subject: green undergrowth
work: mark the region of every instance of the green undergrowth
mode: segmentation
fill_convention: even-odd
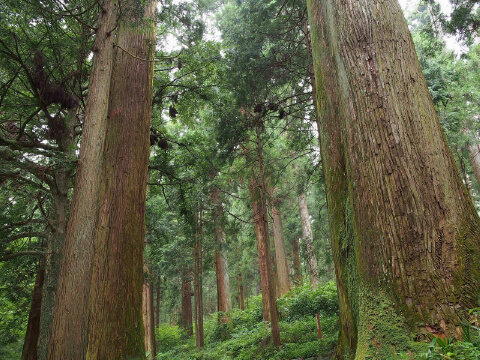
[[[480,321],[480,308],[470,309],[462,327],[463,342],[448,338],[433,337],[429,345],[415,343],[425,348],[423,351],[416,351],[416,354],[412,352],[406,352],[400,353],[395,357],[390,358],[387,360],[476,360],[480,359],[480,329],[479,325]]]
[[[261,296],[250,298],[247,308],[243,311],[236,309],[226,314],[231,321],[225,323],[219,322],[218,318],[220,314],[216,313],[206,319],[204,327],[205,333],[205,347],[201,350],[197,350],[195,346],[195,339],[191,337],[186,337],[177,326],[161,325],[157,331],[157,337],[160,345],[157,359],[165,359],[188,360],[192,359],[217,360],[268,359],[275,360],[307,358],[324,359],[329,359],[332,352],[335,347],[338,334],[338,309],[336,288],[334,283],[327,283],[314,290],[309,286],[297,287],[277,301],[280,318],[281,346],[277,349],[271,343],[269,324],[265,324],[262,320],[262,303]],[[319,341],[317,326],[316,313],[320,314],[323,338]]]

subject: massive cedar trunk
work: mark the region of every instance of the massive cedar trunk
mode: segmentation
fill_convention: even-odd
[[[87,358],[98,359],[123,359],[127,358],[144,359],[145,353],[142,315],[143,253],[145,230],[145,205],[149,151],[149,134],[151,110],[153,71],[153,62],[145,59],[152,59],[155,51],[155,21],[156,1],[147,1],[142,4],[136,0],[131,0],[124,4],[122,16],[117,30],[114,69],[112,76],[103,164],[101,172],[100,207],[94,244],[95,250],[89,299],[88,344]]]
[[[52,315],[51,334],[48,328],[41,330],[48,332],[39,340],[39,359],[50,359],[75,360],[84,358],[86,351],[87,309],[93,251],[93,240],[95,233],[99,203],[98,199],[103,153],[113,60],[114,29],[117,19],[117,3],[110,0],[101,1],[102,10],[99,18],[93,50],[94,54],[92,70],[90,77],[88,96],[75,184],[69,219],[65,237],[63,256]]]
[[[299,195],[299,208],[301,220],[303,239],[305,246],[308,265],[309,280],[311,285],[314,286],[318,285],[319,281],[319,272],[317,259],[315,253],[313,241],[313,237],[311,228],[310,217],[306,200],[306,195],[303,193]]]
[[[322,160],[325,177],[330,227],[340,305],[340,327],[338,355],[342,358],[385,358],[408,346],[409,334],[423,334],[434,328],[450,336],[455,335],[459,325],[458,310],[477,306],[480,293],[480,222],[462,182],[448,148],[416,56],[406,22],[397,0],[350,2],[335,0],[316,1],[308,0],[308,4],[320,125]]]
[[[287,293],[290,289],[290,284],[289,280],[288,267],[286,255],[284,238],[281,214],[278,208],[278,204],[276,204],[276,199],[272,200],[272,205],[271,209],[273,224],[273,233],[275,249],[275,261],[276,265],[277,285],[277,293],[278,297],[281,297]]]
[[[184,272],[182,279],[182,301],[181,322],[181,326],[190,337],[193,333],[193,325],[192,318],[193,320],[192,301],[192,297],[195,293],[192,293],[191,284],[191,272]]]
[[[280,346],[279,320],[276,301],[276,293],[270,249],[270,244],[268,224],[268,217],[266,203],[266,192],[264,175],[263,152],[259,128],[256,129],[257,151],[257,173],[252,176],[249,189],[253,207],[254,222],[259,260],[262,291],[263,317],[264,321],[268,321],[271,325],[272,341],[275,346]]]
[[[302,285],[303,282],[301,264],[299,246],[299,242],[300,236],[295,236],[295,237],[291,242],[292,247],[293,267],[293,272],[294,282],[296,286]]]
[[[203,255],[202,250],[203,232],[201,211],[196,213],[195,218],[195,233],[194,256],[194,286],[195,308],[195,331],[196,345],[198,348],[202,348],[204,344],[203,310],[203,289],[202,285],[203,271],[202,263]]]
[[[217,285],[217,308],[219,312],[226,312],[231,310],[231,305],[230,290],[228,268],[228,264],[226,256],[224,223],[223,216],[223,208],[220,195],[220,190],[218,187],[214,186],[211,191],[210,195],[214,208],[213,214],[214,218],[215,234],[216,247],[214,257],[215,261],[215,265]],[[221,320],[227,320],[227,317],[223,316],[222,315]]]

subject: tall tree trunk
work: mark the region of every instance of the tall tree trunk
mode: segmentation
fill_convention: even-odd
[[[308,265],[308,269],[310,284],[313,286],[317,286],[319,282],[319,272],[317,259],[315,253],[309,213],[308,208],[306,201],[306,195],[303,193],[299,195],[299,206],[303,236],[303,240],[305,244],[306,254]]]
[[[143,285],[142,308],[143,318],[145,333],[145,337],[144,341],[145,345],[145,350],[147,354],[147,359],[155,359],[156,354],[155,343],[155,330],[153,304],[153,284],[146,279]]]
[[[189,271],[183,273],[182,280],[182,303],[181,322],[181,326],[186,332],[189,336],[193,335],[193,324],[192,297],[195,293],[192,293],[191,284],[191,274]]]
[[[62,163],[57,165],[54,171],[54,182],[50,186],[50,192],[52,196],[52,202],[47,229],[48,232],[46,261],[44,265],[44,280],[42,288],[42,296],[39,326],[37,340],[35,356],[44,359],[47,353],[48,340],[51,334],[52,328],[52,312],[54,308],[56,295],[63,255],[66,230],[68,220],[69,194],[70,184],[72,179],[73,171],[70,163]],[[67,115],[65,123],[65,130],[62,137],[57,140],[60,149],[65,156],[73,158],[76,144],[75,127],[76,123],[75,118],[76,109],[72,109]],[[34,329],[30,328],[27,331],[27,337],[29,331]]]
[[[268,217],[266,205],[266,192],[264,175],[263,152],[261,138],[260,134],[261,130],[257,127],[256,131],[257,145],[257,161],[258,173],[252,176],[250,184],[250,194],[252,199],[253,205],[254,224],[257,242],[262,290],[263,316],[264,320],[270,322],[271,326],[272,340],[275,346],[280,346],[280,334],[278,320],[279,322],[276,300],[276,293],[270,249],[270,244],[268,224]]]
[[[114,29],[117,21],[117,3],[109,0],[101,1],[102,10],[100,14],[96,34],[92,72],[90,76],[89,89],[79,157],[74,190],[69,219],[65,237],[64,249],[54,307],[52,313],[52,326],[50,335],[46,335],[40,343],[39,359],[61,360],[76,360],[85,358],[87,341],[87,309],[93,254],[93,241],[96,227],[99,204],[98,200],[103,153],[113,60]]]
[[[95,250],[89,300],[88,345],[87,358],[102,359],[122,359],[126,358],[145,359],[145,353],[142,315],[143,253],[145,230],[145,206],[148,164],[150,150],[149,145],[153,72],[153,62],[145,59],[153,59],[155,51],[155,23],[156,1],[147,1],[142,4],[137,0],[129,0],[124,5],[123,16],[117,30],[114,69],[112,77],[104,155],[99,202],[101,204],[94,243]]]
[[[147,354],[147,359],[156,359],[155,327],[155,320],[154,297],[154,286],[152,270],[152,262],[151,258],[146,258],[144,266],[143,288],[142,303],[143,320],[145,332],[145,350]],[[148,236],[145,241],[145,247],[149,246],[151,242]]]
[[[237,279],[238,285],[238,306],[240,310],[244,310],[245,308],[244,286],[243,281],[243,276],[241,272],[239,272],[238,275]]]
[[[299,286],[303,284],[302,272],[300,256],[299,245],[300,236],[298,235],[291,241],[292,249],[293,265],[294,277],[294,281],[296,286]]]
[[[282,297],[284,295],[290,290],[290,286],[287,261],[285,247],[285,243],[282,223],[281,214],[277,207],[276,201],[273,199],[271,208],[273,223],[273,233],[275,248],[275,260],[276,264],[277,284],[277,292],[278,297]]]
[[[39,267],[34,286],[32,297],[32,302],[28,320],[26,333],[22,355],[22,360],[38,360],[37,349],[37,345],[39,336],[41,307],[42,299],[42,288],[44,283],[45,267],[45,259],[42,258],[39,263]]]
[[[478,145],[479,144],[469,144],[468,147],[469,152],[470,156],[471,165],[473,169],[475,178],[480,185],[480,149]]]
[[[155,328],[158,328],[160,324],[160,311],[161,291],[161,277],[159,276],[157,276],[156,292],[156,296],[155,315]]]
[[[408,347],[409,334],[426,334],[434,327],[450,336],[455,335],[459,325],[458,310],[477,306],[480,290],[480,221],[462,182],[444,137],[416,55],[411,36],[397,0],[352,2],[308,0],[308,7],[312,38],[318,109],[320,113],[321,148],[340,308],[340,325],[338,357],[347,359],[386,358]]]
[[[203,315],[203,302],[202,279],[203,270],[202,263],[203,256],[202,251],[203,231],[202,226],[202,211],[200,210],[195,216],[195,234],[194,257],[194,285],[195,307],[195,327],[196,346],[201,349],[204,345],[204,338]]]
[[[215,265],[217,285],[217,310],[224,313],[231,310],[231,305],[230,290],[228,268],[228,264],[226,256],[225,242],[224,219],[223,208],[220,195],[220,189],[216,186],[212,186],[210,197],[214,207],[213,215],[214,217],[215,235],[216,247],[214,256],[215,260]],[[220,320],[225,321],[229,318],[222,316]]]

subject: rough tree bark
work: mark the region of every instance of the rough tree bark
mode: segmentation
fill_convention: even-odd
[[[145,359],[144,335],[142,315],[143,253],[145,233],[145,205],[147,182],[148,163],[150,151],[149,144],[153,75],[153,58],[155,51],[155,23],[156,1],[129,0],[124,2],[115,40],[115,55],[114,68],[111,82],[103,165],[101,171],[100,206],[94,244],[95,249],[89,298],[88,337],[87,359],[123,359],[128,358]]]
[[[95,233],[99,205],[98,198],[103,157],[99,154],[103,154],[110,87],[114,53],[113,48],[114,32],[117,20],[117,3],[109,0],[105,0],[101,2],[102,9],[99,18],[93,50],[94,54],[92,70],[90,77],[84,124],[73,197],[65,238],[63,256],[52,315],[51,334],[46,333],[39,342],[39,359],[50,359],[75,360],[84,358],[86,354],[87,335],[87,309],[93,253],[93,240]]]
[[[338,357],[347,359],[386,358],[408,347],[409,334],[422,335],[434,329],[449,336],[457,335],[460,310],[477,306],[480,289],[480,220],[463,185],[444,137],[416,55],[411,37],[401,9],[396,0],[345,2],[338,0],[309,0],[307,4],[311,29],[318,110],[320,114],[321,151],[326,186],[329,220],[340,306],[340,327]]]
[[[306,195],[303,193],[299,195],[299,208],[301,220],[303,239],[305,246],[308,265],[308,271],[310,284],[313,286],[317,286],[319,283],[319,272],[317,259],[315,253],[309,213],[308,208],[306,201]]]
[[[281,214],[278,208],[278,202],[276,199],[272,199],[271,211],[272,215],[273,225],[273,233],[275,249],[275,261],[276,265],[277,285],[277,296],[281,297],[287,293],[290,289],[290,286],[287,261],[285,247],[285,243],[282,223]]]

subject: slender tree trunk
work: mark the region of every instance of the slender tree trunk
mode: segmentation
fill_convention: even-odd
[[[278,320],[279,322],[276,300],[276,293],[270,249],[270,244],[266,203],[266,192],[264,176],[263,152],[260,134],[260,128],[257,128],[257,158],[258,174],[254,174],[251,179],[250,186],[250,193],[253,203],[254,224],[257,241],[257,247],[259,256],[260,272],[262,288],[262,293],[263,313],[264,321],[268,321],[271,325],[272,341],[275,346],[280,346],[280,334]]]
[[[320,124],[322,160],[325,178],[330,228],[339,296],[340,322],[338,357],[347,359],[386,358],[409,347],[410,334],[424,336],[434,328],[448,336],[455,336],[460,326],[458,310],[476,307],[480,291],[480,221],[466,191],[447,145],[422,73],[402,10],[396,0],[353,2],[334,0],[317,1],[309,0],[308,4]]]
[[[220,196],[220,189],[213,185],[211,192],[210,197],[214,206],[213,216],[214,216],[215,235],[216,247],[214,256],[215,260],[215,265],[217,285],[217,310],[224,313],[231,310],[231,305],[230,290],[228,268],[225,245],[225,237],[223,213],[223,208]],[[219,319],[226,322],[229,317],[223,316]]]
[[[160,310],[161,290],[161,280],[160,276],[157,277],[156,292],[156,297],[155,316],[155,329],[159,327],[160,323]]]
[[[192,291],[192,287],[191,282],[192,282],[190,270],[184,273],[182,279],[182,303],[181,322],[181,326],[186,332],[189,336],[193,335],[193,324],[192,297],[194,294]]]
[[[147,354],[147,359],[155,359],[156,355],[155,336],[154,308],[153,289],[153,284],[151,281],[151,269],[148,265],[144,267],[144,274],[145,274],[143,286],[142,304],[143,324],[144,322],[145,337],[144,341],[145,345],[145,350]]]
[[[114,71],[112,76],[107,129],[99,201],[101,205],[94,244],[95,250],[89,300],[88,345],[87,358],[98,359],[123,359],[127,358],[144,359],[145,353],[142,314],[143,255],[145,232],[145,204],[148,174],[149,144],[153,72],[153,62],[141,59],[153,59],[155,48],[155,23],[156,1],[147,1],[143,3],[143,10],[138,0],[129,0],[124,4],[122,20],[118,26],[116,40]]]
[[[241,272],[239,272],[238,275],[237,279],[238,285],[238,305],[240,310],[244,310],[245,308],[244,291],[243,276]]]
[[[61,360],[76,360],[85,358],[87,342],[87,309],[93,251],[93,240],[96,227],[99,204],[98,199],[103,150],[104,144],[113,60],[114,29],[117,19],[117,5],[114,1],[106,0],[101,2],[102,8],[97,26],[92,71],[90,78],[84,124],[73,198],[65,238],[64,252],[55,299],[55,305],[52,312],[52,323],[51,334],[46,334],[40,342],[39,359]]]
[[[271,208],[273,223],[273,233],[275,248],[276,273],[277,275],[277,287],[278,297],[282,297],[284,295],[290,290],[290,286],[287,261],[285,247],[285,243],[282,223],[281,214],[276,205],[275,206],[275,199],[272,203],[272,208]]]
[[[469,144],[468,147],[469,152],[470,156],[470,159],[476,181],[480,184],[480,149],[478,145],[479,144]]]
[[[319,282],[319,275],[318,264],[314,249],[312,232],[311,228],[310,217],[306,201],[306,197],[304,193],[299,195],[299,207],[302,227],[303,239],[305,244],[308,267],[309,278],[311,286],[317,286]]]
[[[39,333],[36,338],[38,342],[35,346],[37,348],[36,355],[41,354],[40,358],[45,358],[49,339],[52,329],[52,312],[54,308],[56,294],[62,262],[64,247],[66,229],[68,220],[67,216],[69,204],[69,191],[73,173],[71,165],[62,163],[57,165],[54,171],[54,183],[50,186],[50,190],[52,197],[52,203],[47,230],[48,231],[46,263],[44,265],[44,280],[42,288],[42,297],[39,327]],[[59,148],[65,156],[73,158],[74,154],[76,141],[75,130],[75,117],[76,109],[72,109],[66,117],[65,126],[62,137],[57,140]],[[27,329],[27,336],[30,329]]]
[[[22,360],[38,360],[37,349],[37,345],[39,336],[41,307],[42,299],[42,288],[44,283],[45,269],[45,259],[42,258],[39,263],[39,268],[37,274],[32,296],[32,302],[30,310],[22,355]]]
[[[292,249],[293,262],[294,278],[295,285],[298,286],[302,285],[303,281],[302,274],[301,262],[300,258],[299,243],[300,236],[298,235],[291,241]]]
[[[202,261],[203,257],[202,250],[202,244],[203,236],[202,223],[203,219],[202,218],[201,212],[197,212],[195,220],[196,226],[194,252],[194,285],[195,307],[195,328],[196,346],[201,349],[204,345],[203,311],[203,301],[202,278],[203,271],[202,266]]]

